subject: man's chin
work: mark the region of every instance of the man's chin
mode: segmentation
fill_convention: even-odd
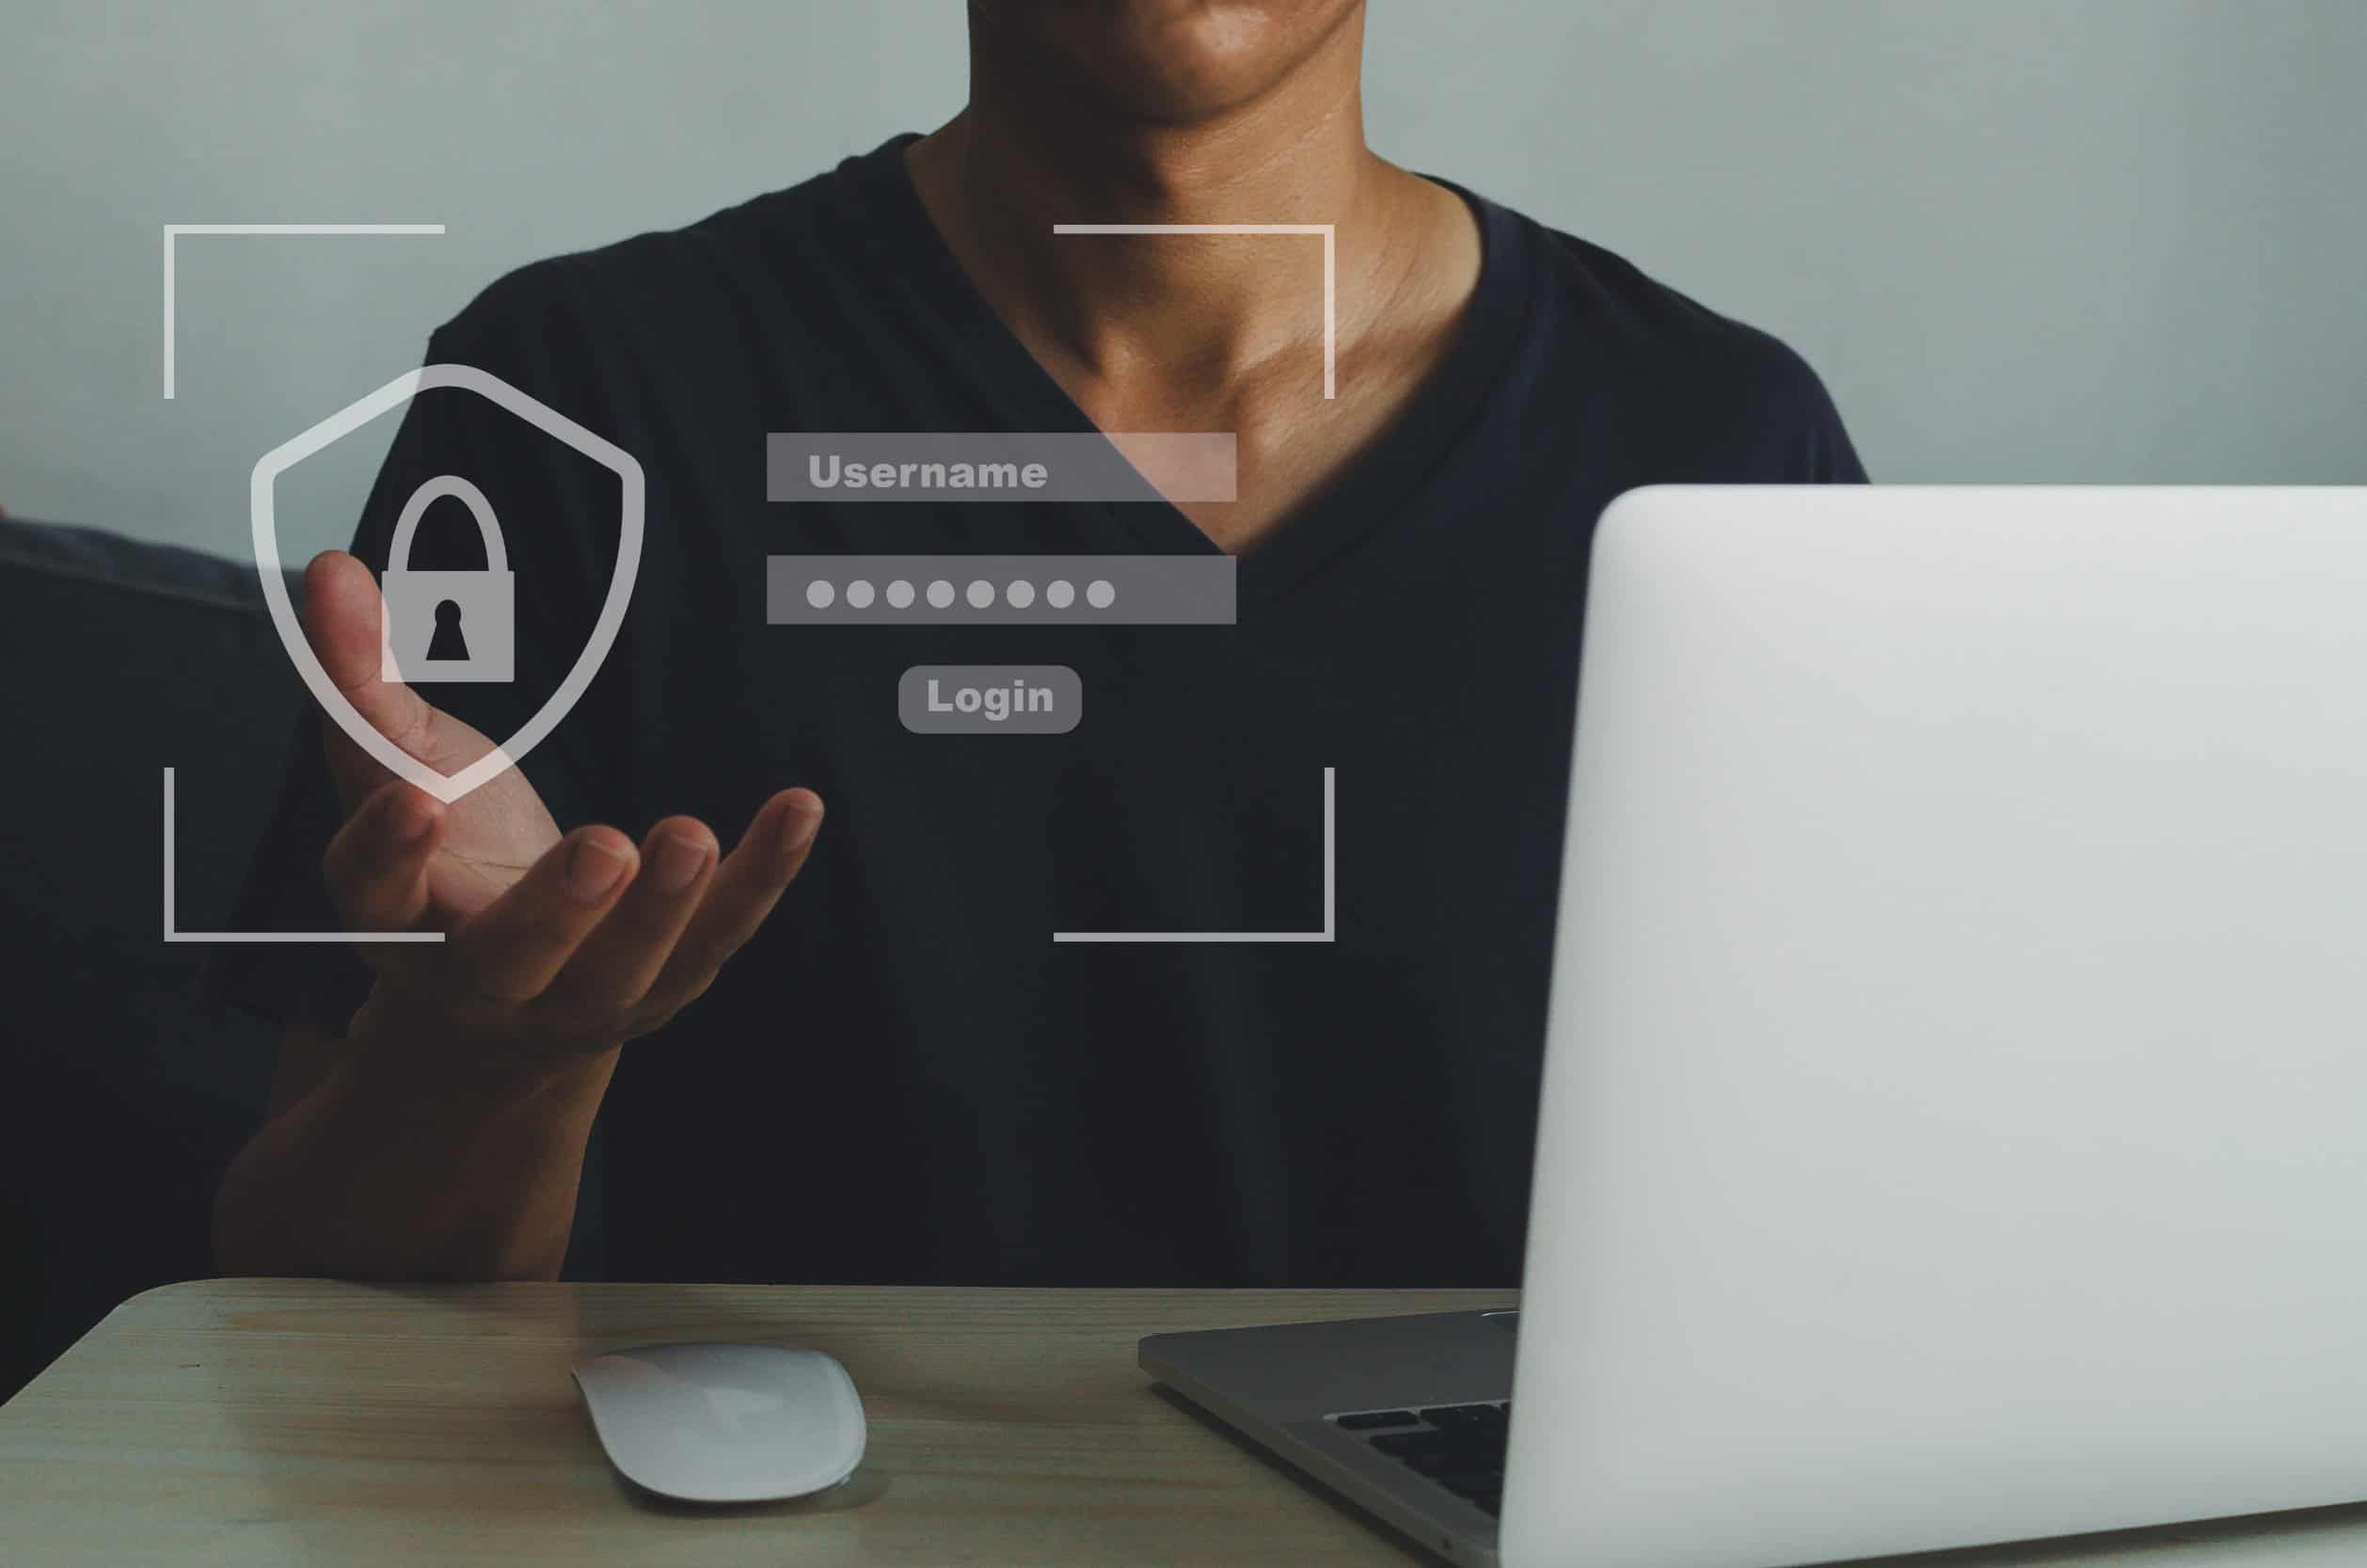
[[[1192,3],[1188,0],[975,0],[974,48],[993,47],[1067,92],[1082,97],[1105,119],[1180,128],[1223,118],[1266,94],[1306,62],[1362,4],[1362,0],[1280,0],[1277,3]]]

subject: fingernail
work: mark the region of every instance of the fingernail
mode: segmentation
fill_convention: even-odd
[[[802,851],[814,839],[821,823],[823,813],[819,806],[801,806],[792,808],[784,837],[785,848],[791,853]]]
[[[668,833],[659,840],[656,852],[654,869],[657,883],[663,892],[678,893],[687,889],[705,868],[708,858],[708,846],[703,841],[685,833]]]
[[[437,802],[415,795],[397,796],[393,803],[390,826],[395,842],[402,845],[413,844],[426,836],[437,821],[440,809]]]
[[[629,865],[629,859],[596,836],[578,839],[570,850],[566,874],[566,886],[571,894],[586,902],[596,901],[613,888]]]

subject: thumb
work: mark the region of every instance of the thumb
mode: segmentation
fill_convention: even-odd
[[[369,567],[348,552],[331,549],[314,558],[304,574],[302,620],[309,643],[333,685],[372,727],[401,749],[426,762],[435,759],[440,713],[402,681],[381,680],[383,605]],[[350,804],[367,795],[387,776],[386,771],[325,713],[324,731],[332,768]]]

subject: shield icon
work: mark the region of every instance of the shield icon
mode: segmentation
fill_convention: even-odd
[[[628,452],[485,371],[467,365],[441,362],[408,372],[264,454],[254,467],[250,485],[254,548],[265,598],[277,630],[294,664],[323,709],[364,752],[394,773],[448,804],[500,775],[546,737],[586,690],[617,638],[638,574],[643,533],[645,485],[642,467]],[[277,477],[297,463],[421,392],[448,387],[474,392],[617,474],[622,487],[616,567],[587,644],[552,694],[516,732],[482,758],[448,776],[405,752],[371,725],[331,681],[308,641],[288,591],[276,536],[274,500]]]

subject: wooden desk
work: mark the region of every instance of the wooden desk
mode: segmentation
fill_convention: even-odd
[[[1155,1393],[1134,1365],[1138,1336],[1169,1329],[1507,1305],[1496,1292],[1058,1291],[678,1286],[365,1287],[298,1281],[216,1281],[171,1287],[128,1302],[0,1411],[0,1565],[157,1564],[463,1564],[954,1565],[1221,1565],[1225,1568],[1434,1563]],[[582,1350],[696,1338],[791,1341],[831,1351],[850,1367],[867,1402],[871,1446],[856,1481],[820,1499],[717,1511],[662,1503],[626,1487],[601,1456],[566,1370]],[[2355,1568],[2367,1563],[2367,1508],[1907,1559],[1920,1568]]]
[[[240,1279],[166,1287],[122,1306],[0,1411],[0,1564],[318,1564],[329,1568],[435,1564],[770,1564],[1280,1565],[1285,1568],[1431,1562],[1169,1402],[1135,1367],[1136,1338],[1152,1331],[1507,1305],[1503,1291],[1087,1291],[623,1285],[367,1286]],[[847,1365],[866,1402],[870,1446],[853,1482],[811,1500],[719,1510],[663,1503],[626,1486],[606,1464],[567,1370],[583,1351],[693,1338],[779,1340],[827,1350]]]

